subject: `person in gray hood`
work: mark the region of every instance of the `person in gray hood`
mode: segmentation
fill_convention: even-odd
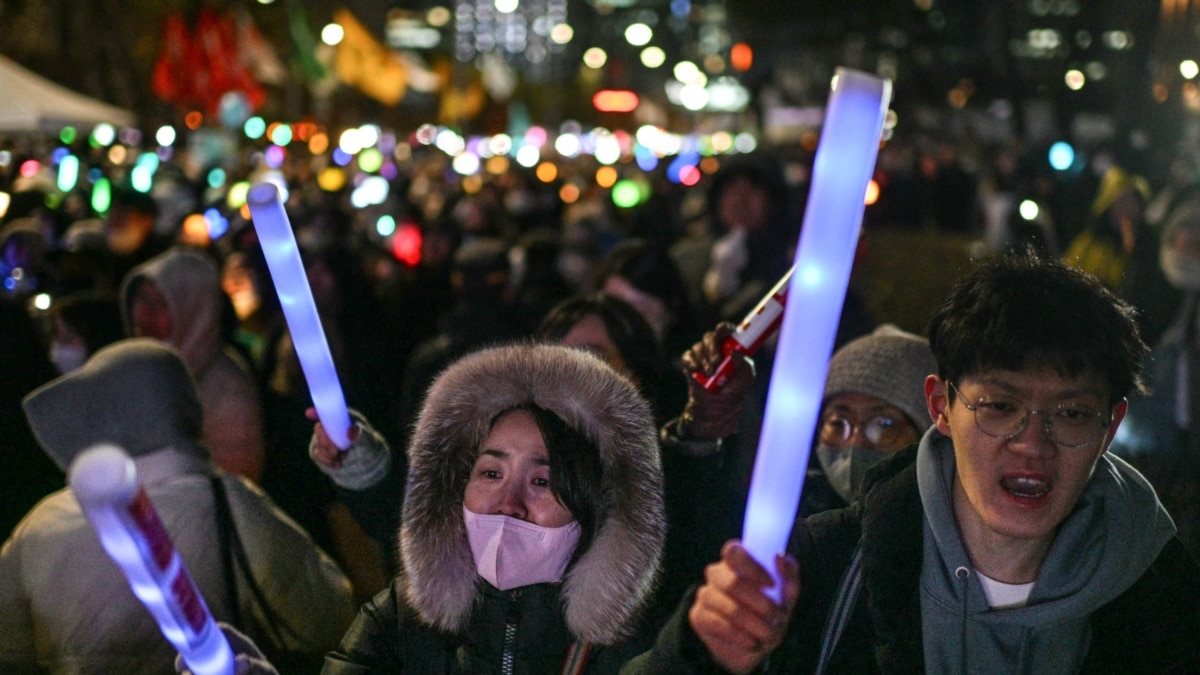
[[[248,480],[218,471],[201,441],[202,409],[192,379],[177,351],[155,340],[141,338],[119,341],[98,351],[80,368],[33,391],[22,401],[31,429],[45,452],[65,470],[79,453],[102,442],[119,446],[133,458],[140,483],[216,619],[234,623],[260,639],[271,636],[269,613],[282,617],[278,649],[318,658],[334,645],[355,614],[350,584],[336,564]],[[111,673],[156,675],[171,672],[175,652],[100,542],[69,487],[48,496],[31,510],[0,549],[0,673]],[[241,574],[233,573],[233,552],[224,555],[218,522],[241,539],[246,564]],[[249,587],[250,578],[261,592],[261,603]]]
[[[861,495],[846,509],[822,513],[798,523],[778,568],[784,580],[783,601],[777,605],[762,590],[772,579],[737,542],[729,542],[694,595],[685,599],[653,649],[629,666],[628,672],[750,672],[896,672],[967,673],[1198,672],[1200,660],[1200,569],[1177,538],[1173,523],[1142,475],[1107,450],[1126,410],[1125,396],[1141,388],[1140,366],[1146,352],[1128,307],[1085,273],[1027,255],[984,261],[958,283],[931,321],[929,334],[938,372],[925,380],[925,396],[933,427],[914,445],[882,461],[868,474]]]

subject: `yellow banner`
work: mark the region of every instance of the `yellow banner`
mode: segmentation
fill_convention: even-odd
[[[337,46],[335,58],[335,71],[340,81],[389,106],[394,106],[403,99],[407,86],[407,70],[402,56],[380,42],[347,9],[335,10],[333,18],[343,29],[344,37]]]

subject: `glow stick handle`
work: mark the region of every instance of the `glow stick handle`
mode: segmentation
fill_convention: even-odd
[[[786,301],[790,279],[795,268],[793,266],[745,317],[735,330],[722,344],[723,358],[711,376],[707,376],[702,372],[695,372],[692,376],[710,392],[715,392],[725,383],[732,372],[734,353],[752,357],[767,339],[775,333],[781,322]]]
[[[135,463],[123,450],[111,445],[99,445],[84,451],[73,461],[68,471],[68,481],[86,517],[98,535],[102,546],[123,572],[134,594],[153,615],[163,634],[180,654],[190,670],[197,675],[234,675],[234,655],[223,633],[216,624],[179,553],[175,548],[156,511],[138,482]]]
[[[877,157],[882,127],[891,92],[891,81],[840,67],[834,78],[813,169],[813,177],[773,367],[743,527],[743,546],[776,580],[768,593],[778,601],[782,592],[774,558],[785,550],[796,516],[832,352],[861,225],[866,191]]]
[[[343,393],[293,233],[277,187],[265,181],[254,186],[248,192],[247,201],[266,261],[276,288],[289,330],[319,418],[326,433],[339,449],[345,450],[350,447],[349,431],[351,423]]]

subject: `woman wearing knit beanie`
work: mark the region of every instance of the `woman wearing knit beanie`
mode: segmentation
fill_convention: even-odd
[[[926,339],[885,324],[868,335],[848,343],[835,353],[830,361],[815,449],[820,468],[810,470],[801,507],[802,516],[845,505],[850,502],[861,485],[868,469],[886,456],[916,442],[931,425],[924,398],[923,385],[926,375],[936,372],[936,364]]]

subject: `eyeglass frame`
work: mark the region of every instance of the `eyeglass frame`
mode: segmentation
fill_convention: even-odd
[[[966,409],[972,411],[974,424],[981,432],[990,437],[1007,441],[1019,435],[1027,429],[1030,418],[1035,414],[1043,414],[1043,429],[1046,434],[1055,444],[1070,448],[1076,448],[1085,447],[1096,439],[1093,438],[1078,444],[1068,444],[1061,441],[1055,436],[1053,419],[1049,414],[1061,411],[1065,407],[1061,405],[1056,408],[1047,410],[1039,410],[1022,401],[1021,406],[1025,412],[1018,430],[1008,435],[996,435],[985,430],[978,420],[978,411],[980,403],[986,399],[982,397],[978,398],[974,405],[968,403],[966,398],[952,381],[946,379],[946,384],[955,394]],[[1110,407],[1107,420],[1103,422],[1105,413],[1101,411],[1096,412],[1093,418],[1099,422],[1096,428],[1101,431],[1111,424],[1113,419],[1113,413]]]
[[[898,432],[911,428],[917,428],[903,415],[898,416],[885,413],[873,415],[860,424],[852,422],[845,416],[841,416],[841,420],[849,426],[849,432],[838,442],[839,446],[847,442],[853,437],[856,430],[861,430],[865,439],[870,442],[872,446],[877,447],[883,442],[882,434],[878,440],[872,440],[868,434],[867,429],[871,424],[884,419],[890,420],[894,423],[893,427],[884,428],[884,433],[894,428]],[[829,422],[824,415],[819,420],[817,435],[820,440],[823,436],[823,430]]]

